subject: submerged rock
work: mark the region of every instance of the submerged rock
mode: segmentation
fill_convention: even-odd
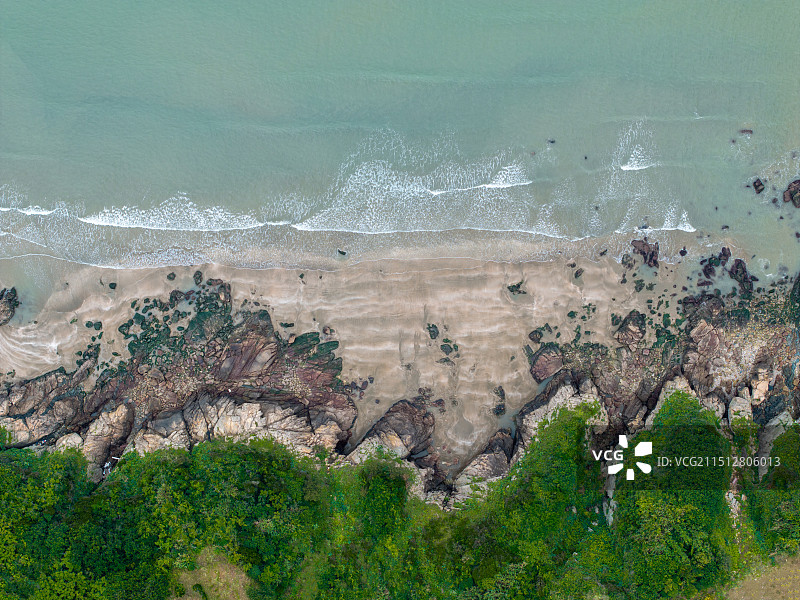
[[[753,289],[753,282],[758,280],[758,279],[750,275],[747,269],[746,264],[742,259],[735,259],[733,264],[729,271],[729,276],[738,283],[741,293],[746,295],[752,293]]]

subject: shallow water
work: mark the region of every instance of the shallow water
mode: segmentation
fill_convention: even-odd
[[[22,268],[16,257],[43,255],[86,264],[129,266],[215,262],[261,266],[337,258],[336,248],[347,248],[349,260],[435,247],[436,254],[465,238],[452,252],[493,259],[540,257],[571,239],[582,253],[616,235],[631,236],[645,226],[650,236],[671,245],[693,233],[698,249],[729,242],[757,258],[755,269],[767,274],[800,268],[800,217],[793,208],[769,203],[799,173],[800,49],[786,29],[800,17],[800,5],[790,0],[755,3],[510,2],[501,9],[483,2],[326,3],[318,0],[287,3],[138,2],[134,3],[74,2],[69,5],[1,0],[0,33],[0,255],[7,278]],[[47,279],[49,269],[26,260],[25,279]],[[759,196],[745,186],[759,175],[769,187]],[[515,250],[502,250],[503,235],[481,232],[512,232]],[[518,249],[529,241],[537,251]]]

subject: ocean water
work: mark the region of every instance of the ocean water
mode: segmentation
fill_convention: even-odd
[[[23,269],[30,280],[48,280],[57,262],[121,267],[213,262],[260,267],[338,259],[344,247],[349,261],[418,251],[498,259],[545,258],[569,247],[588,254],[610,244],[620,253],[631,237],[646,234],[661,241],[669,257],[687,243],[701,250],[724,242],[758,258],[754,267],[767,275],[800,268],[800,212],[773,199],[800,173],[800,50],[792,28],[800,16],[797,0],[747,2],[443,1],[328,2],[320,0],[249,2],[49,2],[0,0],[0,270]],[[759,196],[748,186],[758,175],[769,187]]]

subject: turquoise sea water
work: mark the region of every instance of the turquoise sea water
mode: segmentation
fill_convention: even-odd
[[[799,217],[786,206],[769,203],[800,171],[800,51],[795,31],[800,5],[792,0],[760,2],[593,2],[347,1],[243,2],[49,2],[0,0],[0,260],[43,255],[88,264],[127,266],[215,261],[256,266],[336,255],[336,247],[348,247],[350,259],[399,251],[399,247],[458,246],[458,254],[504,259],[503,235],[513,239],[518,257],[528,242],[545,252],[549,241],[570,240],[587,249],[610,236],[630,236],[644,226],[674,254],[671,233],[701,244],[728,242],[764,258],[763,271],[800,266]],[[768,181],[768,190],[759,196],[745,186],[758,176]]]

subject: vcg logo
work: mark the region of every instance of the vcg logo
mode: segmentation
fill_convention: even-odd
[[[628,448],[628,441],[626,435],[619,435],[619,445],[623,449],[601,451],[593,450],[592,452],[595,460],[616,461],[616,463],[608,467],[608,475],[614,475],[620,472],[623,468],[624,450]],[[634,447],[634,457],[644,457],[652,454],[652,442],[641,442]],[[636,466],[644,473],[650,473],[652,469],[651,465],[644,462],[637,461]],[[634,468],[628,468],[626,471],[626,480],[633,480],[635,476]]]

